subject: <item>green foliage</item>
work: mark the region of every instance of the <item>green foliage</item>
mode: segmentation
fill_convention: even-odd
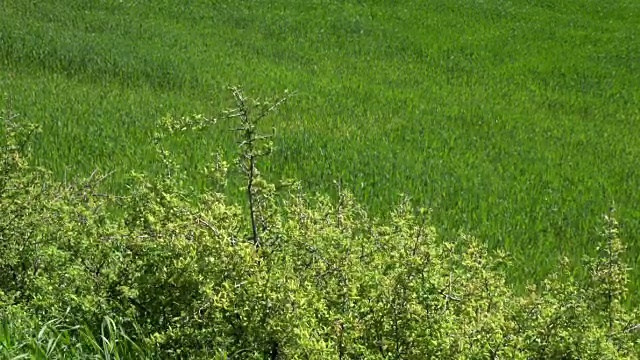
[[[148,352],[136,345],[110,317],[105,317],[101,326],[99,336],[95,336],[90,328],[86,326],[71,326],[65,325],[64,318],[58,318],[47,322],[40,326],[37,320],[27,315],[25,311],[18,306],[13,306],[3,310],[0,316],[0,359],[9,359],[13,360],[22,359],[42,360],[47,359],[134,359],[149,359]]]
[[[46,171],[31,167],[24,156],[33,127],[18,124],[14,115],[4,114],[0,209],[0,359],[89,358],[348,359],[636,359],[640,349],[640,317],[623,305],[628,294],[628,269],[621,256],[624,250],[613,215],[606,216],[597,257],[584,259],[589,281],[574,278],[567,260],[555,274],[522,295],[514,292],[505,277],[512,268],[507,254],[490,252],[485,244],[463,233],[455,239],[439,240],[428,209],[415,209],[409,198],[404,198],[384,221],[370,216],[338,182],[336,201],[327,196],[306,194],[299,183],[276,187],[258,172],[259,158],[270,146],[259,132],[258,121],[270,114],[283,101],[263,102],[247,99],[239,88],[232,89],[237,107],[224,114],[224,119],[239,119],[239,159],[237,165],[244,183],[246,205],[233,205],[221,192],[226,182],[228,165],[217,155],[206,169],[212,189],[194,200],[180,184],[186,176],[163,145],[179,132],[194,132],[206,137],[220,121],[200,115],[178,119],[168,116],[160,120],[154,143],[164,175],[158,178],[136,173],[130,175],[127,196],[110,196],[99,191],[106,176],[96,172],[83,181],[59,184]]]
[[[386,216],[397,201],[397,192],[410,193],[415,202],[434,208],[431,217],[441,237],[454,239],[460,229],[488,242],[490,249],[505,249],[521,264],[509,271],[509,281],[521,285],[532,279],[539,281],[555,269],[562,252],[577,265],[584,254],[592,256],[599,218],[615,200],[622,236],[629,245],[627,257],[635,302],[640,304],[640,267],[635,264],[640,254],[640,166],[640,106],[640,50],[639,1],[547,0],[418,0],[390,1],[330,0],[174,1],[0,0],[0,108],[10,107],[41,127],[44,134],[33,145],[34,162],[52,171],[55,179],[78,178],[98,168],[116,171],[104,182],[105,190],[127,196],[128,175],[132,170],[158,176],[155,149],[150,140],[157,118],[166,114],[208,113],[226,102],[225,84],[251,83],[247,91],[267,94],[286,87],[297,90],[296,106],[282,110],[279,117],[265,119],[265,128],[278,127],[273,155],[262,160],[260,170],[275,177],[300,179],[308,191],[338,196],[331,182],[339,179],[372,216]],[[203,193],[211,178],[202,171],[209,163],[213,152],[220,150],[230,165],[235,146],[235,134],[220,126],[205,138],[186,132],[164,143],[176,163],[184,168],[183,186]],[[232,177],[226,194],[233,203],[244,200],[243,179]]]

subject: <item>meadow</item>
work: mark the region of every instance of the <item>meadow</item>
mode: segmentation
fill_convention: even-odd
[[[134,170],[156,171],[157,162],[151,142],[157,120],[165,115],[216,114],[233,104],[226,85],[240,84],[253,96],[271,96],[288,89],[297,93],[266,125],[277,129],[276,150],[261,169],[269,179],[298,178],[310,192],[335,194],[334,181],[340,181],[374,214],[383,214],[406,193],[416,204],[432,208],[432,221],[445,238],[463,231],[512,254],[516,265],[509,275],[516,286],[542,277],[555,267],[562,252],[576,260],[591,252],[605,213],[615,204],[623,238],[628,245],[636,292],[640,287],[640,271],[635,266],[640,258],[640,3],[636,1],[547,0],[481,1],[446,0],[389,2],[377,1],[110,1],[55,0],[44,2],[0,0],[0,106],[43,126],[34,146],[36,164],[51,169],[59,180],[90,174],[95,168],[115,172],[107,181],[112,192],[126,192],[125,175]],[[173,142],[170,147],[186,170],[202,169],[218,150],[231,160],[236,147],[229,125],[223,123],[205,137],[184,137]],[[200,191],[208,179],[192,175],[184,186]]]

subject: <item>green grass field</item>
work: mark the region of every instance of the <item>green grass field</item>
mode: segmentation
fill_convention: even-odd
[[[633,267],[640,257],[640,4],[637,0],[603,1],[579,0],[499,0],[371,1],[158,1],[0,0],[0,108],[9,108],[44,128],[34,145],[37,163],[53,170],[59,179],[89,174],[93,169],[116,170],[108,185],[115,192],[123,191],[125,174],[135,169],[153,171],[156,162],[151,141],[155,123],[162,115],[215,114],[233,104],[225,85],[242,84],[249,95],[268,97],[289,89],[298,94],[265,125],[277,127],[276,152],[262,168],[272,179],[294,177],[303,180],[310,192],[333,192],[333,180],[341,180],[373,213],[382,215],[406,193],[418,204],[433,208],[433,221],[446,237],[461,229],[513,254],[518,262],[512,276],[515,284],[540,278],[555,266],[562,251],[576,260],[591,251],[602,217],[614,200]],[[170,145],[190,174],[203,167],[219,148],[231,159],[235,147],[229,124],[222,124],[206,138],[179,138]],[[193,175],[190,185],[200,190],[207,179]],[[640,288],[640,271],[634,270],[636,289]]]

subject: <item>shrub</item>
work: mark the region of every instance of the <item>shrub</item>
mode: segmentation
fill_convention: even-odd
[[[178,119],[164,117],[153,140],[167,174],[159,179],[136,173],[131,175],[131,193],[125,197],[108,196],[98,191],[105,176],[96,172],[87,179],[70,184],[55,183],[46,171],[28,165],[28,138],[36,127],[15,123],[15,117],[5,113],[0,174],[0,357],[56,358],[73,349],[75,357],[123,358],[364,359],[470,359],[635,359],[640,351],[638,315],[624,307],[628,271],[620,256],[624,248],[617,234],[617,224],[611,214],[606,217],[599,257],[584,260],[592,279],[584,283],[572,278],[568,262],[552,276],[523,295],[515,294],[504,279],[510,265],[507,254],[492,253],[477,239],[461,234],[455,242],[440,241],[425,209],[415,209],[408,198],[402,200],[386,221],[372,218],[339,186],[338,200],[305,194],[297,182],[274,186],[258,171],[259,158],[269,154],[268,136],[259,134],[259,121],[273,112],[287,97],[271,103],[247,99],[239,88],[232,89],[237,107],[225,113],[221,120],[239,119],[239,154],[237,164],[243,177],[247,204],[229,204],[224,195],[212,190],[194,201],[180,185],[183,174],[163,145],[163,139],[180,131],[206,131],[220,121],[200,115]],[[218,189],[225,186],[228,166],[219,156],[207,170]]]

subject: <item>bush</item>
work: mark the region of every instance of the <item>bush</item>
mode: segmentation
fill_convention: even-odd
[[[638,314],[624,307],[628,270],[620,258],[623,249],[612,214],[606,216],[599,257],[584,260],[591,277],[586,283],[573,278],[566,260],[556,274],[523,295],[514,293],[504,279],[511,263],[504,253],[491,254],[481,242],[462,233],[455,242],[440,241],[429,221],[429,210],[415,208],[404,198],[386,221],[370,218],[347,191],[339,188],[339,200],[304,194],[296,181],[273,186],[259,173],[257,163],[272,149],[267,137],[258,133],[259,122],[288,98],[265,104],[246,98],[240,89],[233,89],[237,107],[225,113],[223,119],[239,119],[239,155],[237,164],[243,175],[247,204],[230,204],[224,195],[212,190],[194,201],[179,185],[183,175],[162,145],[164,139],[179,131],[205,131],[219,121],[203,116],[161,119],[154,143],[167,174],[157,180],[142,174],[131,174],[131,194],[121,198],[100,193],[100,182],[106,177],[96,172],[87,179],[70,184],[55,183],[47,171],[29,166],[28,137],[37,129],[5,113],[0,179],[0,358],[28,357],[35,358],[84,357],[101,358],[384,359],[394,358],[411,359],[635,359],[640,351]],[[225,187],[228,165],[218,157],[207,170],[216,189]]]

